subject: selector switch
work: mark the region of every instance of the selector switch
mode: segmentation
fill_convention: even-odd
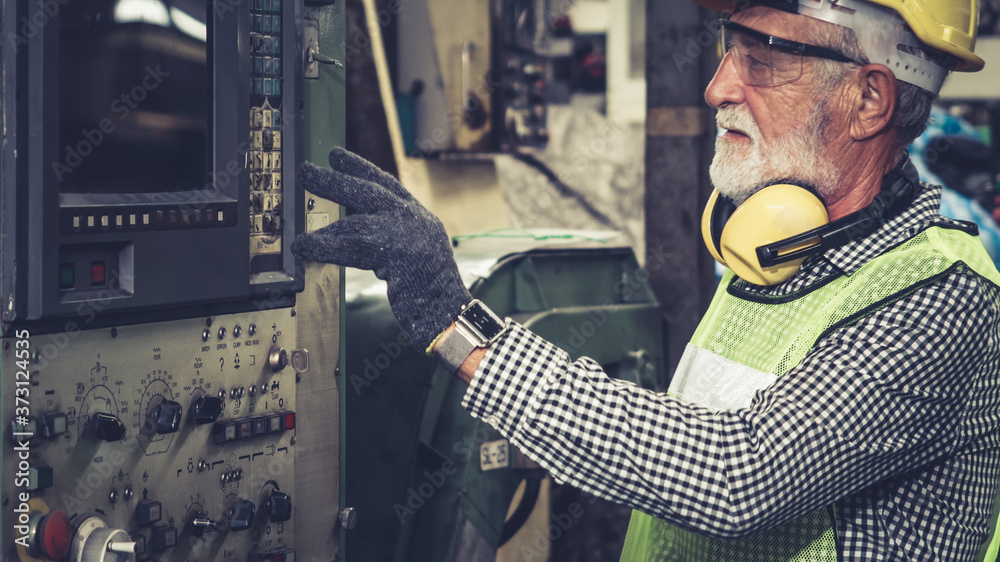
[[[291,517],[292,511],[290,494],[276,490],[273,490],[267,500],[265,505],[270,521],[275,522],[281,522],[288,521]]]
[[[268,354],[268,366],[273,372],[277,372],[285,368],[289,363],[288,354],[286,350],[277,345],[272,345]]]
[[[194,513],[188,525],[188,529],[196,536],[202,536],[206,530],[215,530],[216,521],[208,517],[204,512],[199,511]]]
[[[255,511],[255,506],[252,501],[244,499],[238,499],[227,509],[226,514],[230,521],[229,526],[231,530],[236,531],[245,530],[250,527],[254,517]]]
[[[93,435],[97,438],[107,442],[114,442],[121,441],[125,436],[126,432],[126,428],[119,418],[111,414],[102,412],[98,412],[91,417],[90,425],[90,429]]]
[[[150,417],[150,421],[154,430],[158,434],[166,434],[175,432],[179,429],[182,415],[182,407],[178,402],[170,400],[164,399],[157,404],[152,411]]]
[[[222,399],[216,396],[204,395],[195,400],[192,407],[194,422],[200,425],[210,423],[214,423],[221,416],[223,408],[223,403]]]

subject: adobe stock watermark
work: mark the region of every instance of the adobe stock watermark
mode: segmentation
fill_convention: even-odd
[[[41,30],[44,27],[58,15],[61,7],[66,5],[72,0],[37,0],[36,4],[40,8],[29,17],[25,16],[21,18],[20,25],[17,27],[18,33],[9,32],[6,38],[8,43],[15,52],[22,45],[27,45],[30,39],[35,38]]]
[[[566,510],[558,513],[550,513],[548,523],[545,528],[535,527],[530,533],[531,537],[523,541],[519,549],[520,560],[526,562],[537,560],[543,561],[548,559],[552,543],[557,541],[577,523],[586,514],[586,507],[579,502],[575,501],[568,506]],[[599,499],[595,496],[591,496],[585,500],[588,505],[592,505]]]
[[[656,272],[667,262],[668,256],[663,250],[662,246],[649,248],[646,265],[635,269],[621,280],[615,283],[613,289],[616,294],[620,295],[625,302],[629,302],[636,296],[647,289],[647,285],[651,272]],[[614,300],[606,299],[602,304],[586,313],[587,318],[577,326],[570,326],[569,331],[569,336],[566,340],[566,351],[574,353],[584,348],[589,340],[598,334],[601,328],[605,326],[609,318],[609,311],[620,304]]]
[[[383,342],[379,344],[381,351],[372,357],[364,359],[363,363],[364,367],[360,375],[354,373],[349,375],[349,380],[357,395],[361,395],[363,389],[373,384],[392,364],[402,353],[404,349],[412,346],[412,342],[404,332],[400,331],[395,341]]]
[[[345,41],[345,63],[350,63],[352,56],[364,54],[371,47],[372,39],[370,32],[357,26],[353,26],[352,31],[352,41]],[[385,8],[379,9],[376,13],[376,22],[367,22],[369,26],[376,24],[383,28],[387,27],[395,16],[397,16],[402,12],[404,8],[402,0],[389,0],[386,4]]]
[[[111,134],[117,129],[116,121],[109,117],[104,117],[94,129],[85,129],[81,130],[82,139],[74,145],[67,144],[64,148],[66,153],[62,161],[55,161],[50,164],[58,182],[63,180],[64,175],[71,173]],[[110,105],[110,111],[115,114],[119,123],[125,121],[131,114],[148,97],[149,93],[156,89],[170,74],[160,69],[160,65],[156,64],[155,68],[147,65],[145,69],[146,73],[137,85],[114,100]]]
[[[684,67],[695,62],[706,50],[718,44],[722,26],[721,20],[717,19],[702,20],[703,30],[693,35],[688,36],[683,53],[677,50],[673,53],[672,57],[678,72],[683,71]],[[736,11],[749,7],[751,0],[738,0],[734,3]]]
[[[437,469],[425,471],[423,475],[423,480],[415,486],[409,487],[406,492],[406,497],[403,503],[398,502],[393,505],[393,509],[400,523],[404,523],[406,518],[413,515],[443,488],[450,478],[457,474],[460,468],[465,465],[473,458],[478,458],[480,446],[490,440],[490,433],[483,424],[478,424],[472,435],[467,436],[453,444],[452,449],[454,460],[450,459],[444,461]]]

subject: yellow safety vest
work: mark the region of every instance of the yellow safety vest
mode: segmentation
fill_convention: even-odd
[[[748,406],[756,391],[765,387],[800,363],[817,342],[827,334],[897,300],[962,263],[994,284],[1000,285],[1000,275],[977,238],[954,228],[931,227],[894,249],[869,261],[851,276],[839,276],[817,288],[792,297],[774,298],[757,295],[750,299],[731,294],[728,289],[734,274],[727,272],[683,356],[671,382],[670,392],[682,399],[717,410],[736,409]],[[837,562],[837,553],[831,508],[821,508],[796,521],[740,539],[717,541],[683,529],[639,511],[633,512],[621,558],[622,562],[780,562]],[[1000,538],[996,530],[981,552],[981,560],[995,560]],[[997,508],[993,515],[996,529]]]

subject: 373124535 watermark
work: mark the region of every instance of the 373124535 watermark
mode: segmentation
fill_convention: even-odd
[[[14,357],[15,372],[14,377],[15,386],[14,393],[14,413],[15,429],[12,434],[17,462],[17,469],[15,473],[15,487],[20,489],[14,503],[15,521],[15,543],[28,547],[30,511],[29,507],[31,482],[30,447],[30,440],[33,436],[29,423],[30,413],[31,352],[30,333],[27,329],[15,330]]]

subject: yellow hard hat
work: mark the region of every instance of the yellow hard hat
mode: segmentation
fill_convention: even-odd
[[[918,38],[927,45],[956,57],[962,62],[954,70],[965,71],[977,71],[983,68],[984,60],[974,53],[979,17],[979,0],[868,0],[869,2],[886,7],[900,14]]]
[[[983,59],[974,53],[979,17],[979,0],[864,0],[870,3],[884,7],[897,13],[908,25],[919,40],[928,46],[957,58],[960,63],[951,70],[964,71],[978,71],[985,65]],[[732,12],[738,7],[743,8],[751,5],[760,4],[799,14],[800,1],[794,0],[694,0],[700,5],[723,12]],[[810,1],[807,6],[816,3]]]

